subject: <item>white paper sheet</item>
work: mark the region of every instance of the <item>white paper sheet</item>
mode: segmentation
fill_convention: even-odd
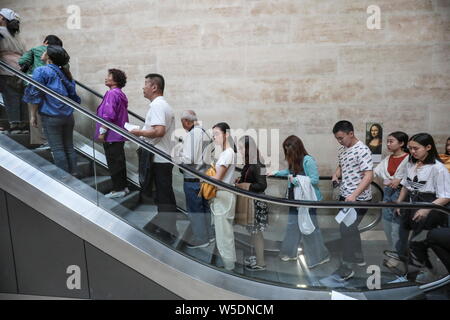
[[[348,227],[353,224],[356,220],[357,216],[356,210],[353,208],[347,208],[339,211],[338,215],[335,218],[338,224],[341,224],[342,222]]]
[[[127,122],[126,122],[124,126],[125,129],[131,132],[132,130],[136,129],[140,129],[140,126],[131,124]]]

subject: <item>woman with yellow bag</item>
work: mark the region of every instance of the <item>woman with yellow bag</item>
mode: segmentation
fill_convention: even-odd
[[[216,240],[218,250],[223,260],[225,269],[232,271],[235,268],[236,256],[233,223],[234,219],[236,199],[235,195],[227,191],[218,189],[215,197],[210,200],[210,207],[215,228]],[[216,145],[221,148],[221,152],[215,166],[216,172],[213,178],[229,184],[234,184],[234,174],[236,162],[236,152],[234,144],[230,137],[230,128],[228,124],[224,123],[218,123],[213,128],[213,138]]]

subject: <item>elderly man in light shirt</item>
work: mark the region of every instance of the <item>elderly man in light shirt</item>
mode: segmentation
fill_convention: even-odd
[[[186,198],[187,209],[191,223],[193,235],[188,248],[201,248],[206,247],[215,239],[211,222],[211,215],[207,200],[198,196],[200,188],[200,180],[189,173],[184,171],[184,190]],[[202,127],[197,124],[198,118],[193,110],[188,110],[183,112],[181,119],[182,126],[188,132],[183,140],[183,147],[179,156],[181,162],[194,170],[204,172],[206,168],[204,156],[211,145],[212,140]]]

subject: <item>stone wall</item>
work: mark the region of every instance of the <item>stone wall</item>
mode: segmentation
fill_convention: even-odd
[[[2,6],[14,9],[22,16],[22,36],[28,47],[39,45],[46,34],[55,34],[61,37],[72,58],[71,65],[75,77],[100,92],[104,92],[103,80],[108,68],[120,68],[128,74],[129,81],[125,89],[130,101],[130,109],[145,116],[148,102],[141,96],[144,77],[149,72],[163,73],[167,83],[166,96],[178,115],[185,109],[195,109],[207,128],[224,120],[234,128],[279,128],[281,139],[294,133],[303,139],[309,152],[318,159],[321,174],[330,174],[335,166],[337,144],[331,133],[332,125],[341,118],[353,121],[358,136],[364,139],[366,122],[382,122],[385,133],[401,129],[411,134],[423,131],[433,134],[441,151],[450,132],[450,0],[164,0],[97,1],[73,0],[2,0]],[[68,5],[78,5],[81,10],[81,30],[72,30],[67,27]],[[381,8],[381,30],[368,30],[366,21],[372,15],[366,11],[371,4]]]

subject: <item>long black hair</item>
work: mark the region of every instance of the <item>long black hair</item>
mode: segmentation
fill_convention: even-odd
[[[413,141],[418,143],[423,146],[426,147],[430,144],[431,148],[428,152],[428,156],[424,159],[423,164],[435,164],[436,160],[440,162],[443,162],[440,158],[433,138],[430,134],[426,133],[420,133],[412,136],[409,140],[409,141]],[[413,156],[410,156],[410,161],[414,163],[415,163],[420,160],[414,158]]]
[[[230,133],[228,142],[229,142],[235,153],[237,153],[237,149],[233,139],[232,139],[230,131],[231,130],[230,126],[226,123],[224,122],[220,122],[222,123],[218,123],[212,127],[214,128],[212,129],[217,128],[225,135],[228,130],[229,135]],[[223,141],[224,145],[222,146],[223,150],[225,150],[226,142],[227,141]]]
[[[73,80],[72,74],[67,66],[70,60],[70,56],[68,54],[65,49],[60,46],[54,45],[49,45],[47,48],[47,54],[53,63],[58,66],[70,82],[71,81]]]
[[[20,33],[20,24],[19,20],[14,19],[12,20],[8,20],[5,18],[4,18],[6,21],[6,27],[10,34],[14,37],[16,36],[16,34]]]
[[[408,143],[409,139],[408,135],[404,132],[400,131],[396,131],[391,133],[387,136],[391,136],[395,138],[399,143],[403,143],[402,150],[407,153],[409,154]]]
[[[245,135],[239,139],[239,143],[243,145],[244,145],[244,163],[245,165],[256,164],[263,166],[264,166],[264,159],[261,157],[259,149],[258,149],[255,141],[251,136],[247,135]]]

